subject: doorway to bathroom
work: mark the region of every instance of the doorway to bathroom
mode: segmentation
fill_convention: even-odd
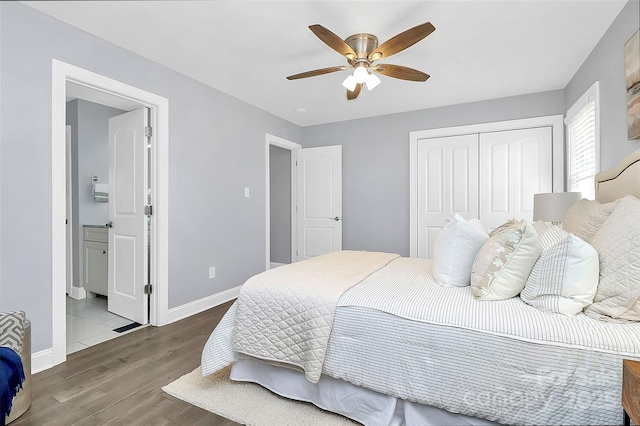
[[[119,162],[128,171],[114,178],[110,169],[108,179],[92,173],[87,184],[78,180],[78,185],[89,185],[85,188],[95,204],[96,193],[100,198],[106,191],[110,200],[116,200],[114,212],[110,207],[109,222],[88,223],[97,227],[113,222],[113,228],[108,227],[107,249],[108,265],[115,259],[119,266],[115,274],[107,274],[108,290],[113,289],[121,296],[126,295],[139,298],[141,317],[135,320],[141,324],[162,325],[168,323],[168,275],[167,260],[168,223],[167,219],[168,199],[168,99],[159,96],[54,59],[52,78],[52,268],[53,275],[52,286],[53,309],[52,314],[53,341],[49,361],[44,353],[38,358],[38,370],[66,361],[67,345],[67,252],[59,247],[66,247],[67,209],[67,156],[65,131],[68,101],[77,99],[123,111],[143,110],[149,125],[137,130],[131,129],[119,134],[112,142],[119,146],[108,148],[112,158],[109,163]],[[141,217],[133,237],[129,231],[117,233],[127,227],[121,219],[132,213]],[[140,175],[145,186],[135,185],[133,191],[120,184]],[[142,134],[144,143],[133,144],[143,150],[134,155],[131,143],[123,142],[129,138],[136,138]],[[82,290],[74,290],[73,282],[82,282],[83,276],[75,277],[71,277],[70,290],[76,296],[82,296]],[[136,278],[122,279],[130,276],[129,272],[137,273]],[[81,96],[73,93],[75,89],[82,90]],[[143,157],[144,162],[129,161]],[[127,257],[133,260],[127,264]],[[86,267],[85,258],[82,267]]]
[[[115,249],[109,242],[127,230],[127,241],[137,234],[119,220],[113,218],[116,207],[113,199],[115,190],[124,190],[126,199],[118,203],[120,211],[126,207],[127,219],[138,221],[143,232],[148,228],[142,207],[138,216],[132,206],[124,206],[132,193],[148,194],[148,180],[139,175],[149,168],[149,147],[146,140],[140,140],[143,157],[130,150],[135,147],[136,140],[120,136],[132,126],[146,127],[149,111],[138,103],[118,98],[107,100],[98,98],[98,91],[67,81],[66,123],[67,127],[67,267],[66,307],[66,355],[109,340],[146,323],[141,310],[146,308],[145,303],[130,296],[136,293],[134,287],[125,293],[114,291]],[[135,250],[126,252],[128,266],[120,274],[120,288],[144,280],[140,273],[145,266],[144,259],[136,259]],[[127,157],[142,157],[138,165],[140,171],[136,179],[135,166]],[[126,173],[119,186],[114,184],[120,173]],[[146,198],[138,203],[151,205]],[[141,290],[136,298],[145,297]],[[147,249],[140,256],[148,257]],[[116,138],[121,147],[116,150]],[[148,247],[140,240],[142,248]],[[136,306],[129,306],[132,299]],[[118,225],[113,229],[114,219]],[[120,160],[115,151],[120,151]]]

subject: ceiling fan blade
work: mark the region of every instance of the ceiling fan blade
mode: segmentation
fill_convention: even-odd
[[[321,25],[316,24],[309,26],[310,30],[327,45],[337,52],[346,57],[350,60],[355,59],[357,55],[354,51],[345,41],[335,34]]]
[[[355,91],[351,91],[347,90],[347,99],[350,100],[356,99],[359,94],[360,94],[362,86],[362,84],[357,84],[354,90]]]
[[[428,22],[412,28],[401,33],[386,41],[371,53],[368,57],[370,61],[374,61],[384,57],[388,57],[409,47],[416,43],[435,31],[435,27],[429,22]]]
[[[427,80],[430,76],[427,74],[417,70],[407,67],[397,65],[387,64],[379,64],[373,68],[374,71],[387,76],[404,80],[417,81],[423,82]]]
[[[331,67],[320,69],[305,72],[293,75],[286,77],[288,80],[292,80],[310,77],[317,76],[330,73],[344,70],[348,68],[347,66],[338,66],[334,67]]]

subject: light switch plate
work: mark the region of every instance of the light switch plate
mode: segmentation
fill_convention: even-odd
[[[244,190],[244,196],[245,198],[249,198],[250,196],[250,189],[249,187],[245,187]]]
[[[210,267],[209,270],[209,279],[214,279],[215,277],[215,267]]]

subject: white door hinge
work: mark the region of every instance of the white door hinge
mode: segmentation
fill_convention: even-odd
[[[145,128],[145,137],[149,138],[152,137],[153,132],[152,131],[152,127],[148,126],[146,127]]]
[[[150,284],[148,284],[144,286],[144,294],[152,294],[152,285]]]
[[[153,212],[152,206],[150,205],[146,205],[144,209],[144,214],[147,216],[151,216]]]

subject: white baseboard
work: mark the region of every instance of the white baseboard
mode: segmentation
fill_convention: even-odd
[[[69,296],[73,298],[78,300],[85,299],[87,296],[87,292],[84,287],[78,287],[72,286],[71,289],[71,293],[69,293]]]
[[[271,262],[270,263],[270,269],[271,269],[281,266],[285,265],[285,263]]]
[[[32,354],[31,359],[31,373],[35,374],[50,368],[54,366],[53,359],[53,352],[52,347]]]
[[[229,301],[239,296],[241,285],[224,291],[192,302],[168,310],[168,322],[164,325],[186,318]],[[50,348],[32,354],[31,363],[31,370],[33,374],[46,370],[54,366],[53,357],[53,350]],[[84,296],[87,297],[87,292],[82,288],[78,288],[84,292]]]
[[[185,304],[168,310],[167,320],[166,325],[196,314],[224,303],[238,297],[241,286],[238,286],[210,296]]]

